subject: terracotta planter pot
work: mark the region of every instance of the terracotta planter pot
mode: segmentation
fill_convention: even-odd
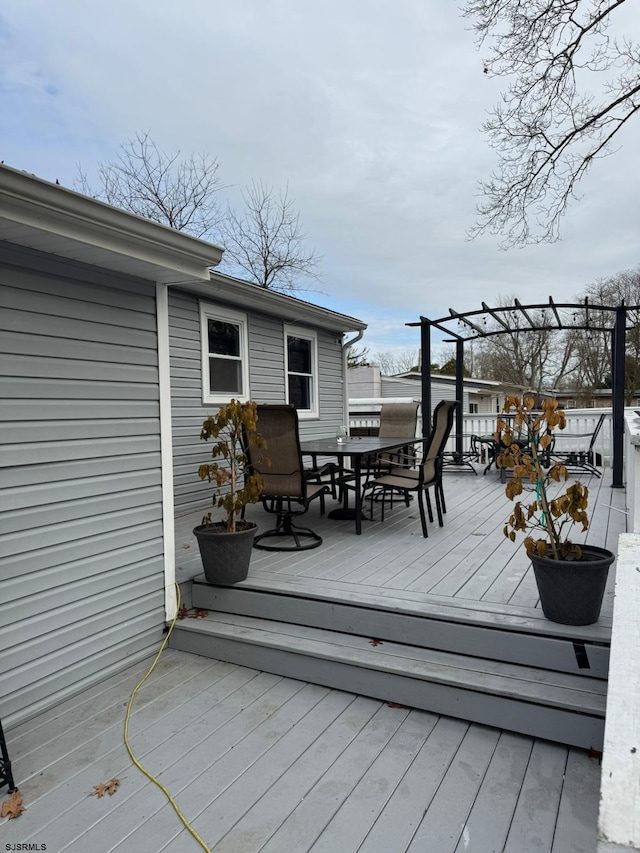
[[[554,622],[569,625],[587,625],[595,623],[599,617],[606,584],[609,566],[616,560],[614,554],[604,548],[582,545],[582,560],[554,560],[547,557],[530,556],[540,596],[541,605],[545,617]]]
[[[203,565],[205,577],[208,583],[219,585],[231,585],[247,579],[255,532],[258,526],[247,523],[246,529],[238,530],[232,533],[227,531],[224,524],[220,522],[209,525],[201,525],[194,528],[193,533],[197,538]]]

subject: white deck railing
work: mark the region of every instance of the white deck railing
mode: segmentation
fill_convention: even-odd
[[[602,458],[604,466],[610,466],[612,462],[612,408],[589,409],[565,409],[567,427],[561,434],[562,450],[567,445],[566,437],[570,435],[583,435],[592,433],[601,415],[605,413],[605,420],[596,441],[595,450]],[[379,413],[382,403],[399,402],[407,402],[406,398],[372,398],[364,400],[350,400],[349,423],[350,427],[359,427],[374,428],[379,426]],[[495,431],[497,414],[492,413],[484,414],[464,414],[463,450],[470,450],[471,435],[492,435]],[[417,434],[422,435],[422,420],[419,412],[417,430]],[[455,449],[455,437],[451,436],[448,445],[448,450]],[[630,408],[627,412],[634,412]]]

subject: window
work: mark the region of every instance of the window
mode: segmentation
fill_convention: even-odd
[[[296,408],[300,417],[317,417],[319,412],[318,401],[317,358],[317,335],[312,331],[295,327],[285,327],[286,348],[285,353],[285,366],[287,381],[287,402],[293,404]]]
[[[472,414],[478,414],[479,408],[479,404],[476,402],[473,402],[469,403],[469,413]]]
[[[575,409],[576,407],[576,403],[575,399],[570,398],[566,400],[565,407],[567,409]]]
[[[250,398],[248,369],[248,327],[246,315],[228,310],[200,303],[203,389],[203,403],[224,403],[233,398],[244,401]]]

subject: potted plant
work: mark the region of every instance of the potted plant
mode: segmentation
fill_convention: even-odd
[[[511,419],[499,418],[494,438],[500,449],[496,465],[510,470],[513,476],[506,484],[506,494],[512,501],[524,494],[526,481],[529,485],[530,501],[517,500],[512,513],[504,528],[504,535],[515,542],[517,532],[525,534],[524,545],[532,563],[544,615],[552,621],[572,625],[586,625],[598,621],[609,567],[615,559],[614,554],[604,548],[572,542],[571,537],[577,527],[581,533],[588,529],[588,488],[576,480],[562,490],[570,475],[562,462],[550,458],[554,429],[565,429],[565,417],[555,399],[544,399],[539,413],[532,412],[534,402],[532,398],[507,397],[503,411],[511,415]]]
[[[266,444],[257,432],[257,408],[254,402],[242,402],[232,399],[228,404],[221,406],[217,413],[204,419],[200,436],[201,440],[214,440],[211,450],[213,461],[199,466],[198,473],[200,478],[214,484],[213,505],[224,510],[224,520],[212,522],[210,512],[193,531],[198,541],[206,579],[211,584],[234,584],[247,577],[256,526],[240,517],[244,507],[259,500],[263,485],[261,475],[250,472],[243,437],[248,433],[252,433],[252,444],[259,449]]]

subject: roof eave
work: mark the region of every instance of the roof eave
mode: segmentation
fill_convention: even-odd
[[[210,267],[219,264],[223,252],[222,248],[163,225],[116,208],[73,191],[4,165],[0,165],[0,239],[75,260],[158,281],[173,283],[194,279],[207,280]]]
[[[180,289],[185,290],[204,299],[222,301],[231,305],[278,317],[287,323],[301,323],[335,332],[364,331],[368,325],[357,319],[313,304],[292,296],[258,286],[249,282],[211,270],[209,282],[190,282],[180,285]]]

